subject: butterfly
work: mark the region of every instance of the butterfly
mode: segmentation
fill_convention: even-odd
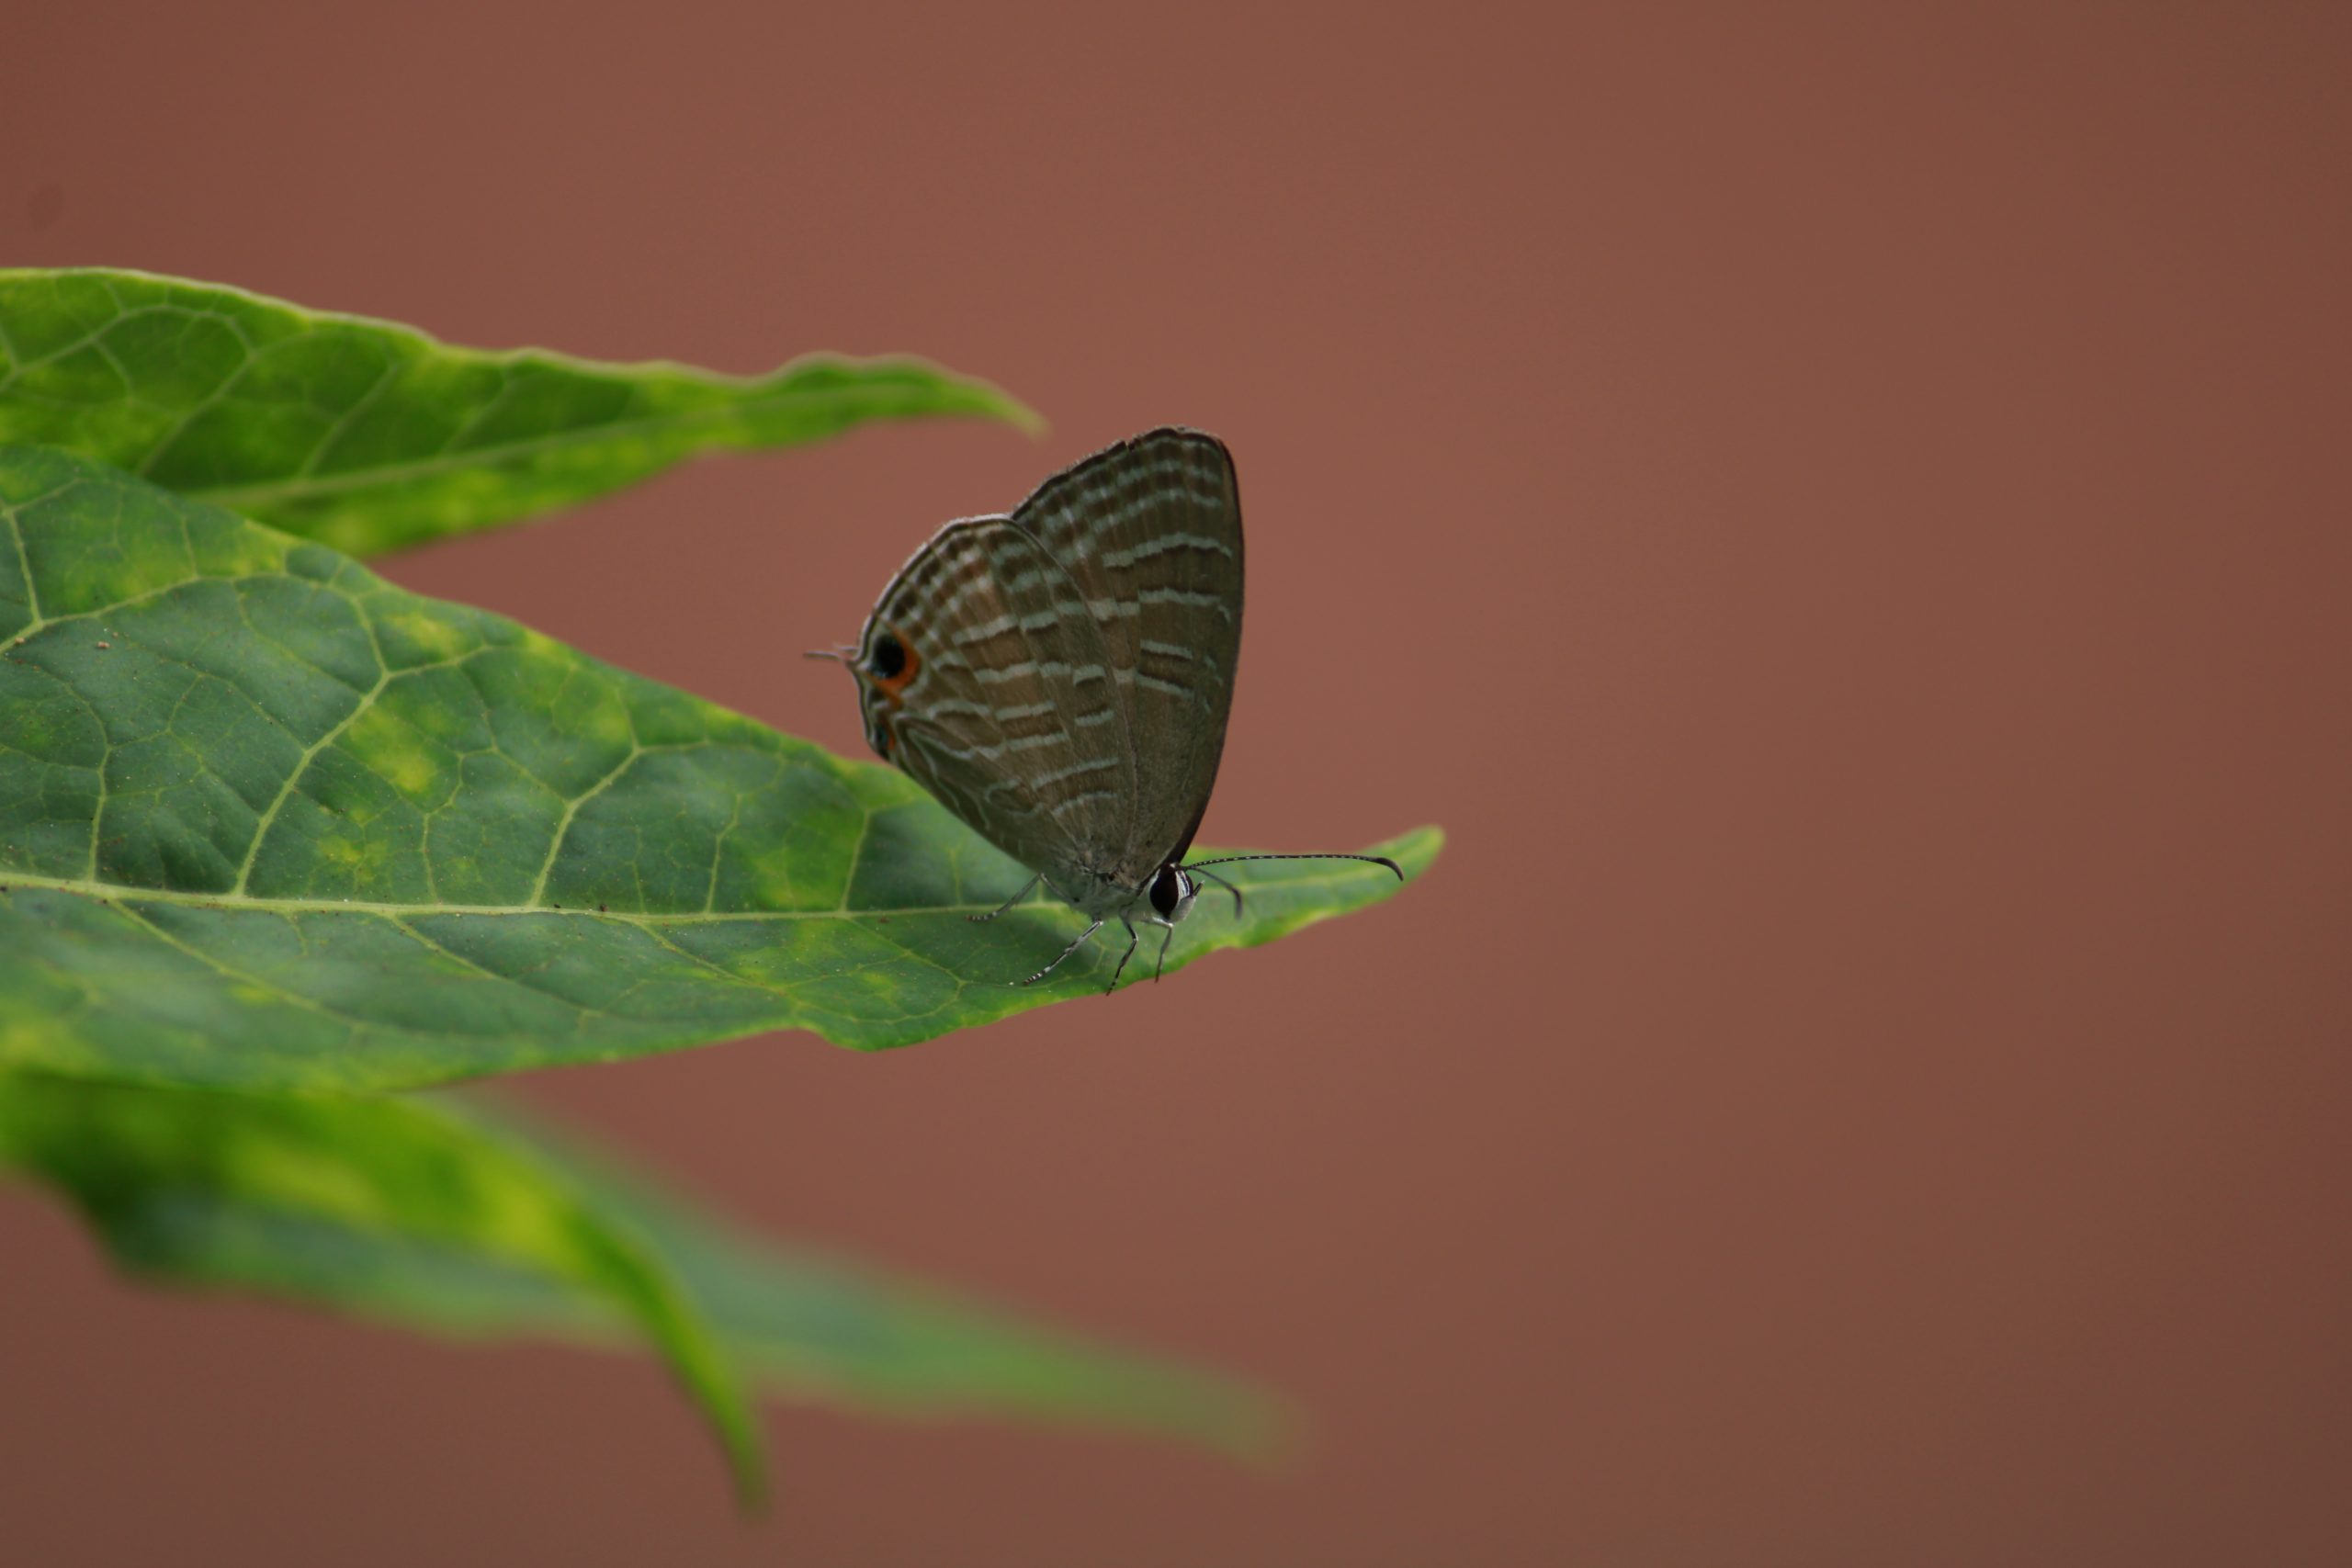
[[[1090,922],[1051,963],[1015,985],[1042,981],[1114,918],[1129,938],[1105,991],[1114,989],[1139,941],[1136,921],[1162,928],[1157,979],[1176,926],[1190,914],[1203,877],[1227,888],[1240,915],[1242,891],[1209,868],[1240,860],[1351,859],[1402,870],[1385,856],[1244,855],[1183,863],[1206,808],[1221,759],[1240,647],[1245,552],[1235,467],[1224,443],[1202,432],[1168,426],[1129,438],[1054,474],[1011,513],[947,523],[888,581],[854,645],[811,654],[842,660],[854,676],[868,745],[917,781],[968,827],[1034,873],[1031,880],[981,921],[998,918],[1043,884]]]

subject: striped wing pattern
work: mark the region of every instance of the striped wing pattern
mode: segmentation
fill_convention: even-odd
[[[1206,807],[1221,756],[1238,655],[1243,602],[1243,542],[1236,471],[1225,445],[1202,432],[1165,428],[1146,434],[1084,460],[1046,482],[1012,515],[1071,574],[1101,633],[1120,693],[1140,789],[1115,872],[1125,886],[1141,886],[1164,862],[1182,855]]]
[[[1225,446],[1204,434],[1170,428],[1147,434],[1091,457],[1049,479],[1010,517],[973,518],[945,526],[893,578],[864,629],[855,664],[870,742],[998,847],[1046,877],[1062,896],[1087,908],[1100,883],[1132,895],[1187,847],[1205,807],[1221,754],[1239,646],[1244,558],[1236,477]]]
[[[1106,847],[1122,841],[1135,789],[1133,758],[1102,638],[1070,580],[1023,530],[1001,516],[953,524],[932,540],[888,587],[861,640],[859,663],[869,740],[988,840],[1023,863],[1064,884],[1107,865]],[[876,651],[886,635],[902,645],[894,678],[873,680]]]

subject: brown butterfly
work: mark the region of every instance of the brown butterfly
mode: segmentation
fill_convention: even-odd
[[[1206,868],[1245,859],[1351,859],[1402,870],[1387,858],[1355,855],[1248,855],[1182,863],[1210,799],[1227,727],[1242,627],[1244,546],[1236,473],[1228,449],[1213,435],[1174,427],[1148,432],[1090,457],[1046,479],[1013,513],[953,521],[939,530],[886,586],[854,648],[833,650],[856,679],[867,741],[971,828],[1036,874],[987,919],[994,919],[1042,882],[1091,922],[1054,961],[1017,984],[1042,980],[1114,917],[1130,936],[1107,988],[1114,988],[1137,943],[1136,919],[1163,928],[1160,962],[1204,876],[1231,890],[1239,915],[1241,891]]]

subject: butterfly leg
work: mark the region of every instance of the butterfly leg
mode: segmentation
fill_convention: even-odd
[[[1034,984],[1049,975],[1090,939],[1105,923],[1102,918],[1096,918],[1056,959],[1035,973],[1013,984],[1023,986]]]
[[[1006,901],[992,912],[967,916],[967,920],[977,923],[983,923],[994,920],[1027,897],[1042,880],[1041,874],[1035,876]]]
[[[1108,995],[1115,989],[1120,976],[1126,964],[1136,951],[1139,939],[1138,934],[1127,916],[1121,914],[1122,923],[1129,937],[1129,942],[1119,961],[1104,994]]]
[[[1235,915],[1238,919],[1243,914],[1243,897],[1240,889],[1224,877],[1201,866],[1183,866],[1184,871],[1217,883],[1231,892],[1235,901]]]
[[[1175,927],[1172,922],[1163,922],[1163,940],[1155,964],[1154,979],[1156,984],[1160,977]]]

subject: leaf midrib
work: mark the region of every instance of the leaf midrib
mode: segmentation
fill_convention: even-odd
[[[245,912],[368,914],[401,920],[436,916],[510,917],[552,915],[636,926],[685,926],[721,923],[825,919],[860,920],[919,915],[986,913],[1005,907],[1001,900],[863,908],[651,912],[603,910],[548,905],[504,905],[409,904],[356,900],[267,898],[175,889],[148,889],[77,878],[59,878],[0,871],[0,894],[27,889],[63,892],[107,903],[164,904]],[[1338,873],[1288,876],[1278,882],[1246,884],[1246,891],[1265,894],[1295,888],[1320,889],[1351,874]],[[1038,891],[1010,908],[1071,908]]]
[[[860,386],[849,389],[782,389],[755,400],[662,416],[582,426],[537,437],[447,452],[427,458],[343,470],[328,476],[299,476],[294,479],[237,486],[178,487],[182,494],[234,511],[283,499],[338,494],[380,485],[436,477],[454,469],[497,464],[611,438],[728,423],[795,404],[844,403],[874,395],[871,387]],[[972,395],[976,412],[1001,404],[1000,397],[960,381],[951,381],[956,390]]]
[[[368,914],[403,919],[440,915],[514,916],[555,915],[631,924],[692,924],[728,921],[831,919],[853,919],[903,914],[983,912],[1000,906],[994,902],[851,909],[649,912],[600,910],[549,905],[469,905],[434,903],[410,904],[356,900],[271,898],[175,889],[149,889],[81,879],[60,878],[0,872],[0,891],[12,892],[26,888],[64,892],[108,902],[171,904],[243,911],[301,913],[334,912]],[[1043,903],[1044,898],[1034,897],[1027,902]]]

